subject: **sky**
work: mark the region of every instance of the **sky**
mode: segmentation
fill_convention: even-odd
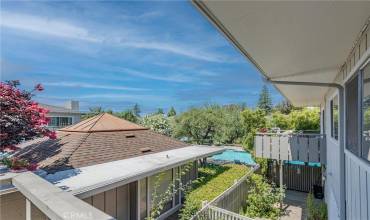
[[[243,103],[254,108],[258,99],[258,95],[264,82],[257,69],[228,42],[189,1],[168,2],[164,1],[64,1],[2,1],[0,27],[1,25],[1,81],[19,79],[23,88],[28,90],[40,82],[46,89],[34,97],[38,102],[55,105],[61,105],[69,100],[79,100],[81,111],[86,111],[91,107],[99,106],[116,111],[120,111],[130,108],[137,102],[144,113],[150,113],[158,108],[169,109],[172,105],[179,111],[184,111],[190,107],[216,103],[220,104]],[[273,87],[269,86],[274,104],[282,99],[280,95]]]

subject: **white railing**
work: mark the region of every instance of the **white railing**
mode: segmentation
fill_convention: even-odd
[[[294,160],[306,162],[311,162],[326,163],[325,159],[326,157],[326,146],[325,135],[321,134],[287,134],[265,133],[257,133],[255,137],[255,142],[254,144],[256,157],[266,158],[280,160]]]
[[[206,208],[202,209],[203,210],[191,219],[194,220],[254,220],[252,219],[224,209],[222,209],[212,205],[208,205]]]

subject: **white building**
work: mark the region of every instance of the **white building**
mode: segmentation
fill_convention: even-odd
[[[203,13],[246,58],[249,62],[253,63],[266,79],[272,83],[290,102],[297,106],[321,106],[322,133],[326,136],[326,163],[325,200],[328,206],[329,213],[329,219],[370,219],[370,143],[369,139],[370,119],[370,63],[370,29],[369,25],[370,7],[370,1],[324,1],[302,1],[290,2],[268,1],[215,1],[211,0],[203,1],[193,0],[194,5]]]
[[[54,130],[75,124],[81,121],[81,113],[79,110],[79,103],[80,102],[71,100],[71,101],[66,102],[64,106],[57,106],[40,103],[40,107],[41,106],[49,110],[49,112],[46,116],[50,117],[50,121],[48,125],[49,128]]]

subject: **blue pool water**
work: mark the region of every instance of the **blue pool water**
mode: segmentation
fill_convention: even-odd
[[[216,160],[225,161],[229,161],[238,163],[238,162],[249,165],[256,165],[256,163],[252,158],[251,154],[243,151],[229,150],[225,150],[225,151],[220,154],[219,154],[212,156],[212,159],[218,161]]]

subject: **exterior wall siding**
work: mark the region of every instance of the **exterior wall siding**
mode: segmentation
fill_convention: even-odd
[[[350,152],[346,150],[345,154],[346,172],[346,188],[347,208],[346,206],[347,219],[352,219],[365,220],[370,219],[370,167],[368,162],[360,160]]]
[[[0,220],[26,220],[26,199],[21,193],[17,191],[17,192],[8,193],[6,194],[0,195]],[[46,215],[41,212],[37,207],[32,204],[31,209],[31,219],[34,220],[46,220],[48,219]]]
[[[353,219],[370,219],[370,163],[356,156],[345,149],[345,158],[345,167],[344,171],[345,175],[345,201],[346,219],[352,220]],[[339,142],[334,139],[330,136],[331,127],[330,108],[330,101],[338,92],[331,88],[323,99],[322,107],[325,111],[325,129],[324,129],[327,136],[327,159],[325,191],[325,199],[328,205],[329,219],[339,219],[342,208],[340,206],[340,177],[340,147]],[[359,38],[337,76],[335,82],[340,84],[343,86],[352,76],[356,74],[362,66],[364,64],[370,59],[370,27],[368,26],[361,33]],[[340,109],[341,111],[345,111],[345,109]],[[345,139],[343,143],[347,143]]]
[[[334,219],[339,218],[340,208],[340,185],[337,183],[340,183],[340,164],[339,160],[340,156],[340,148],[339,141],[334,139],[331,135],[331,118],[330,103],[331,99],[338,95],[338,92],[332,89],[325,98],[326,102],[323,105],[325,112],[324,121],[325,119],[325,129],[326,137],[327,157],[326,161],[327,161],[326,167],[325,178],[325,199],[328,206],[328,210],[330,219]]]
[[[130,202],[129,193],[129,186],[128,184],[100,193],[96,195],[82,199],[89,204],[114,217],[118,220],[130,220],[129,209],[129,200]]]
[[[133,209],[138,212],[139,208],[136,206],[140,203],[136,199],[132,199],[132,196],[137,197],[139,192],[137,190],[133,192],[129,182],[129,184],[124,185],[101,193],[82,199],[89,204],[114,217],[118,220],[127,220],[139,218],[139,216],[132,217],[131,213],[130,213]],[[197,168],[197,164],[198,163],[194,162],[194,166],[183,176],[185,182],[196,179],[198,175]],[[175,204],[173,200],[173,205],[171,209],[164,213],[163,214],[163,218],[167,216],[177,210],[180,206]],[[148,207],[150,207],[150,202],[151,192],[149,189],[148,200]],[[131,201],[136,201],[137,204],[129,204],[133,202]],[[178,168],[174,168],[175,170]]]

